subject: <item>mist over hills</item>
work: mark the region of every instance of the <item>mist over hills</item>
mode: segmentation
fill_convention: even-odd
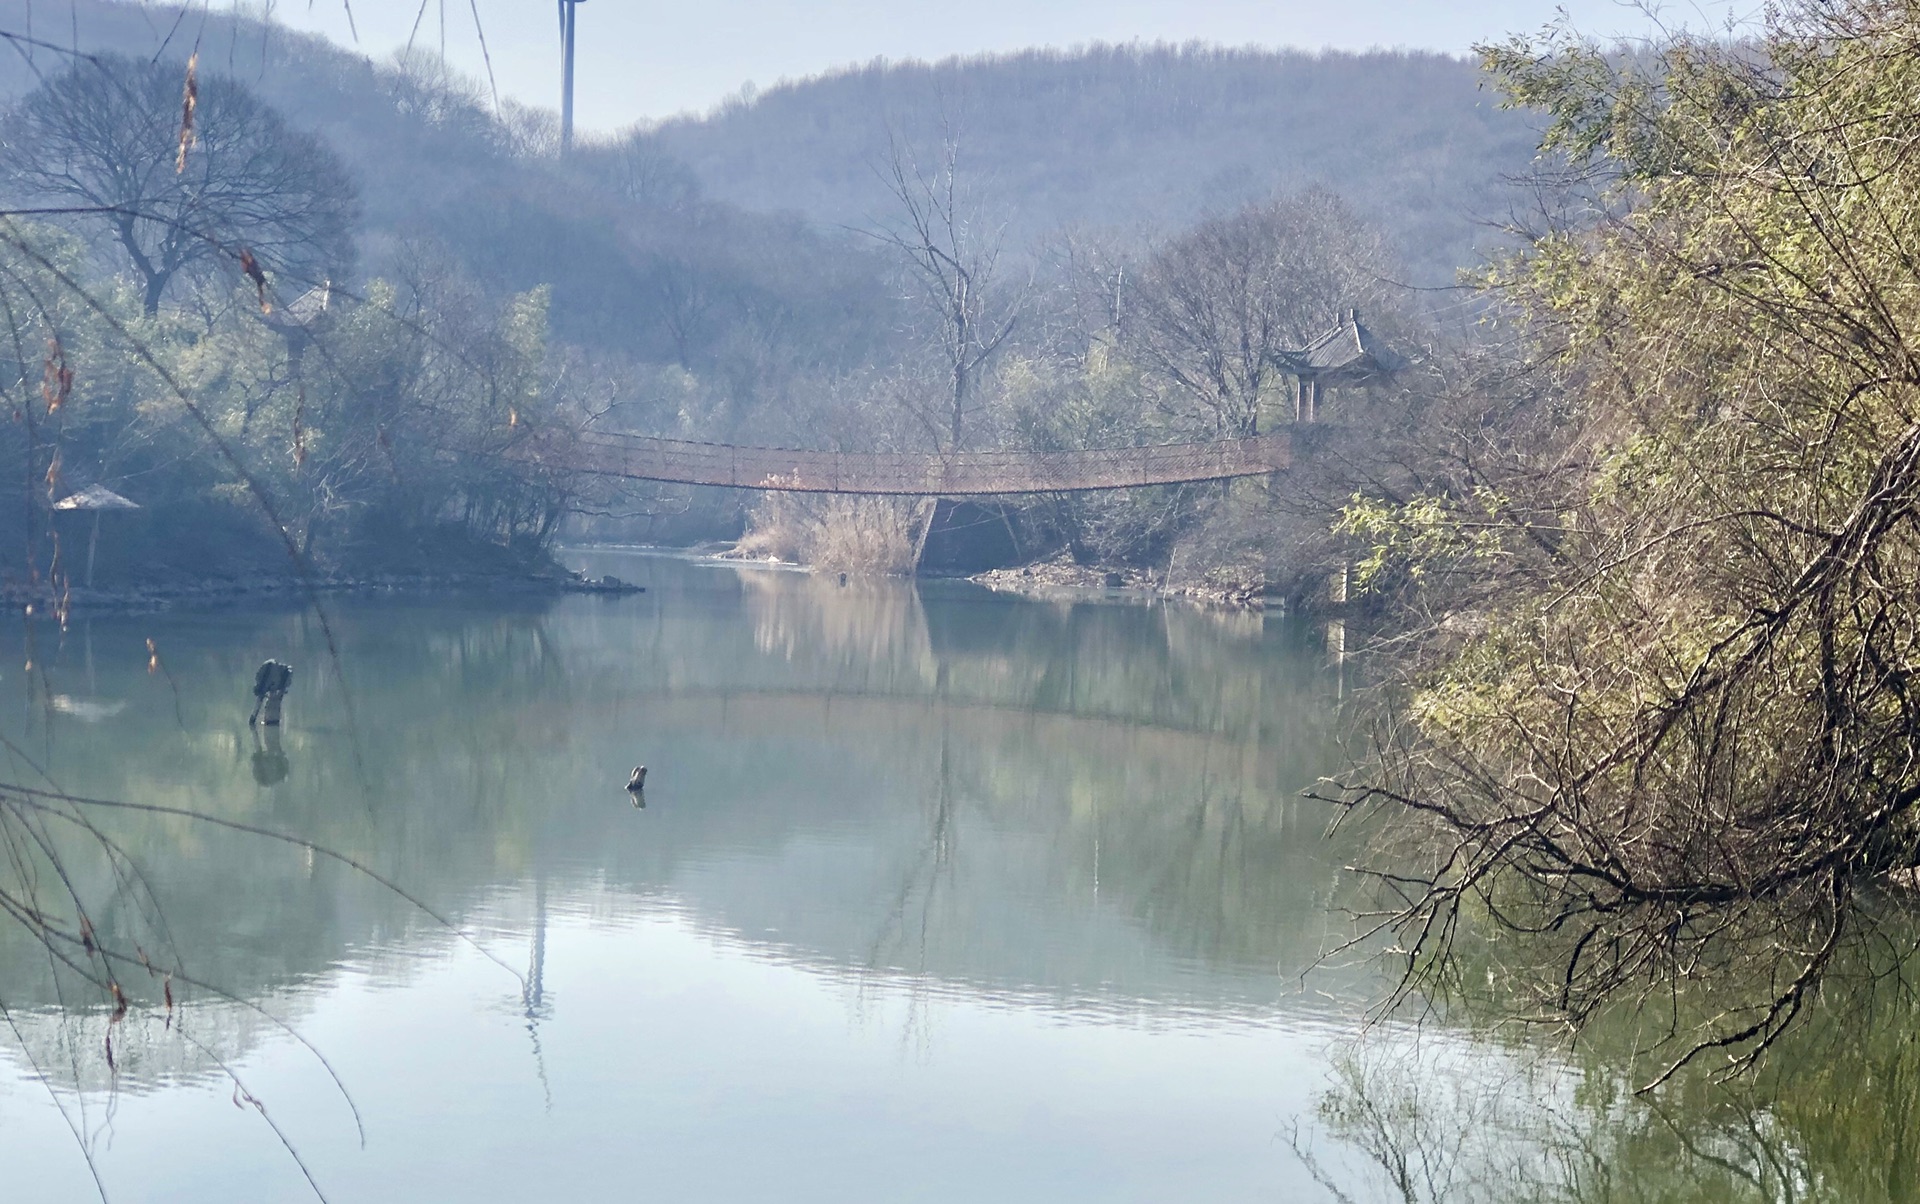
[[[1506,180],[1528,168],[1536,140],[1530,117],[1501,109],[1467,58],[1420,52],[1341,53],[1200,46],[1094,46],[922,62],[874,62],[740,94],[706,114],[677,116],[613,140],[614,146],[643,149],[659,178],[682,176],[670,198],[621,196],[619,190],[551,180],[553,115],[511,104],[494,115],[484,81],[462,79],[426,62],[399,88],[391,63],[244,16],[105,0],[77,0],[56,14],[27,0],[0,0],[0,30],[53,44],[18,44],[0,59],[0,98],[13,99],[68,61],[54,46],[183,59],[198,49],[203,69],[232,75],[339,148],[360,177],[371,251],[399,232],[431,228],[491,239],[501,284],[524,288],[539,271],[568,275],[570,261],[606,267],[591,234],[602,201],[626,210],[703,199],[706,222],[731,209],[788,217],[720,242],[792,241],[797,216],[830,238],[892,215],[881,171],[894,144],[930,167],[950,137],[970,189],[1016,250],[1065,227],[1116,227],[1135,234],[1171,231],[1255,199],[1317,185],[1334,191],[1386,232],[1415,283],[1444,284],[1493,245],[1512,196]],[[562,326],[587,318],[560,288],[555,298]],[[596,306],[638,303],[601,283],[590,290]]]
[[[794,209],[823,224],[862,227],[887,210],[890,199],[878,170],[896,142],[930,166],[944,137],[956,142],[960,166],[1015,245],[1061,226],[1113,226],[1167,230],[1275,193],[1320,185],[1340,195],[1387,232],[1420,284],[1444,283],[1498,239],[1486,224],[1506,215],[1511,177],[1527,169],[1537,138],[1529,117],[1501,109],[1468,59],[1433,53],[1381,52],[1362,54],[1184,46],[1100,46],[925,62],[877,62],[740,95],[706,115],[670,119],[643,135],[690,166],[712,196],[748,209]]]
[[[0,0],[0,32],[34,35],[0,56],[0,102],[10,103],[75,62],[72,50],[184,61],[198,51],[200,72],[231,76],[281,111],[292,125],[320,134],[338,151],[357,181],[362,206],[360,270],[363,276],[406,274],[427,258],[453,264],[486,292],[502,294],[549,286],[554,332],[566,341],[633,361],[713,372],[744,409],[762,392],[779,392],[783,372],[847,366],[868,356],[873,332],[887,327],[871,310],[886,303],[875,273],[842,231],[818,235],[792,214],[753,214],[704,197],[686,170],[647,151],[637,157],[603,145],[562,164],[553,115],[506,102],[496,111],[485,81],[462,77],[428,54],[380,60],[244,15],[98,0],[78,0],[52,14],[28,0]],[[740,347],[751,348],[751,368],[733,362]],[[668,421],[677,399],[661,395]]]

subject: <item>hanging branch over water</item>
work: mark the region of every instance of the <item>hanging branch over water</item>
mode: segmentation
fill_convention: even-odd
[[[1466,591],[1426,628],[1425,649],[1378,728],[1379,771],[1332,793],[1349,807],[1384,808],[1420,822],[1433,840],[1420,862],[1376,867],[1391,904],[1377,922],[1400,935],[1404,994],[1457,995],[1484,979],[1537,1020],[1583,1027],[1608,1008],[1638,1009],[1665,1058],[1649,1085],[1708,1053],[1734,1071],[1750,1066],[1806,1013],[1835,974],[1883,973],[1907,951],[1871,900],[1883,884],[1910,880],[1920,862],[1920,314],[1920,108],[1920,14],[1884,0],[1784,4],[1759,47],[1677,39],[1651,59],[1623,62],[1569,36],[1483,51],[1513,102],[1547,112],[1546,150],[1568,165],[1558,184],[1587,190],[1582,220],[1541,232],[1497,280],[1534,339],[1538,401],[1526,444],[1490,458],[1483,432],[1457,430],[1453,484],[1407,504],[1357,500],[1347,527],[1376,546],[1368,573],[1429,569],[1500,588]]]

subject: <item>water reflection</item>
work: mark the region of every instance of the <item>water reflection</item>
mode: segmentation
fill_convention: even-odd
[[[41,752],[64,788],[298,833],[373,868],[470,932],[525,980],[476,961],[451,933],[365,877],[307,851],[163,814],[120,815],[113,830],[150,881],[164,918],[129,901],[101,904],[102,931],[127,945],[176,950],[205,987],[179,982],[196,1038],[228,1059],[278,1065],[273,1019],[319,1030],[328,1054],[348,1064],[384,1030],[368,1017],[327,1044],[340,1013],[432,1016],[449,1033],[471,1009],[511,1017],[518,1043],[453,1074],[489,1082],[525,1064],[529,1096],[561,1115],[578,1098],[564,1084],[601,1080],[609,1036],[640,1049],[670,1034],[691,1050],[716,1008],[698,1004],[702,975],[741,973],[775,1010],[728,1032],[694,1081],[764,1081],[767,1056],[758,1046],[816,991],[838,999],[839,1017],[803,1039],[830,1046],[863,1040],[846,1017],[881,1017],[936,1065],[931,1032],[1005,1027],[978,1065],[1005,1065],[1005,1091],[1043,1092],[1052,1117],[1009,1147],[1089,1166],[1109,1144],[1072,1134],[1085,1119],[1122,1105],[1159,1118],[1121,1162],[1192,1157],[1178,1116],[1263,1101],[1217,1131],[1258,1131],[1208,1173],[1229,1185],[1299,1179],[1271,1142],[1276,1116],[1307,1088],[1296,1064],[1372,989],[1365,970],[1333,970],[1303,989],[1299,975],[1340,931],[1331,905],[1342,851],[1323,842],[1325,815],[1296,795],[1326,764],[1332,685],[1317,632],[1155,606],[1026,604],[959,587],[835,583],[787,574],[632,558],[585,565],[648,586],[648,593],[558,600],[338,600],[327,639],[309,613],[173,613],[82,622],[56,651],[39,632],[46,681],[15,700],[9,736]],[[60,1024],[61,1004],[91,998],[13,929],[0,936],[0,979],[22,1024],[15,1052],[31,1074],[98,1088],[110,1077],[99,1063],[104,1014]],[[207,1059],[136,1016],[117,1040],[122,1093],[221,1089]],[[1147,1043],[1123,1060],[1156,1085],[1123,1095],[1099,1073],[1021,1077],[1076,1047],[1078,1026],[1118,1026]],[[303,666],[287,727],[249,732],[234,702],[269,656]],[[653,1114],[646,1072],[603,1084],[599,1106],[611,1116]],[[661,991],[651,1031],[599,1019],[599,1002]],[[685,1103],[693,1147],[737,1121],[741,1104]],[[817,1065],[807,1087],[823,1100],[869,1098],[847,1066]],[[462,1120],[500,1140],[523,1139],[517,1096]],[[124,711],[91,719],[45,705],[50,692],[127,700]],[[959,1105],[938,1072],[915,1079],[915,1106],[929,1117]],[[924,1143],[916,1113],[859,1122]],[[929,1199],[993,1194],[980,1174],[959,1177]],[[81,888],[110,898],[112,867],[87,862]],[[376,1091],[402,1091],[398,1056],[369,1071]],[[446,1144],[459,1136],[423,1112],[418,1140]],[[147,672],[146,640],[163,650],[170,677]],[[367,1169],[375,1198],[395,1198],[395,1181]],[[621,789],[636,764],[649,767],[644,795]],[[385,1115],[389,1131],[415,1132],[397,1103]],[[1242,1061],[1228,1074],[1214,1060],[1231,1047]],[[799,1143],[802,1123],[763,1138]],[[479,1198],[505,1198],[503,1186],[479,1185]]]
[[[376,883],[313,851],[159,812],[110,816],[127,864],[78,855],[72,873],[104,940],[179,956],[181,1013],[136,1010],[122,1021],[16,925],[0,926],[9,1202],[80,1199],[89,1188],[52,1089],[120,1199],[305,1198],[277,1143],[240,1124],[224,1062],[284,1119],[335,1198],[480,1201],[621,1196],[635,1186],[680,1199],[1349,1199],[1359,1201],[1904,1201],[1920,1197],[1920,1014],[1891,996],[1865,1015],[1838,1000],[1755,1081],[1683,1076],[1650,1101],[1632,1096],[1640,1033],[1600,1031],[1576,1051],[1512,1044],[1451,1021],[1345,1042],[1376,984],[1363,964],[1299,975],[1340,934],[1343,849],[1323,839],[1326,815],[1296,795],[1325,767],[1339,677],[1327,631],[1171,608],[1021,603],[957,587],[913,588],[628,558],[586,566],[649,586],[639,597],[337,603],[337,664],[313,616],[290,609],[82,620],[64,638],[39,630],[34,661],[0,716],[16,781],[41,770],[73,793],[183,809],[314,839],[390,878],[476,939],[483,953]],[[249,731],[240,699],[267,656],[303,667],[287,727]],[[364,1149],[349,1108],[288,1027],[324,1051],[368,1117]],[[153,1003],[164,982],[131,973],[129,989]],[[650,767],[644,795],[622,789],[635,764]],[[0,658],[27,659],[19,631]]]
[[[1920,1004],[1904,989],[1893,999],[1885,982],[1824,1000],[1816,1017],[1773,1051],[1760,1074],[1727,1079],[1709,1066],[1680,1075],[1656,1092],[1636,1096],[1634,1086],[1652,1073],[1630,1018],[1594,1032],[1573,1052],[1441,1032],[1428,1041],[1352,1045],[1337,1060],[1333,1086],[1319,1102],[1319,1144],[1305,1142],[1301,1154],[1335,1196],[1412,1204],[1657,1201],[1727,1204],[1899,1204],[1920,1199]],[[1338,1170],[1318,1159],[1331,1148],[1350,1155]]]
[[[284,750],[280,725],[276,723],[262,728],[251,725],[254,744],[254,751],[251,762],[254,779],[260,786],[271,787],[285,780],[291,771],[290,762]]]

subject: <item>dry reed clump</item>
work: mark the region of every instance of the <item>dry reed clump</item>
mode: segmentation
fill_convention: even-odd
[[[915,571],[925,504],[915,499],[769,492],[755,508],[737,550],[744,556],[771,557],[822,572],[842,572],[866,575],[910,575]]]

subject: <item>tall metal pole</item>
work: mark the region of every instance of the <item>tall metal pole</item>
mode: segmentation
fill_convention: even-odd
[[[575,31],[577,17],[577,6],[583,0],[559,0],[563,46],[563,90],[561,124],[561,139],[563,152],[571,151],[574,138]]]

